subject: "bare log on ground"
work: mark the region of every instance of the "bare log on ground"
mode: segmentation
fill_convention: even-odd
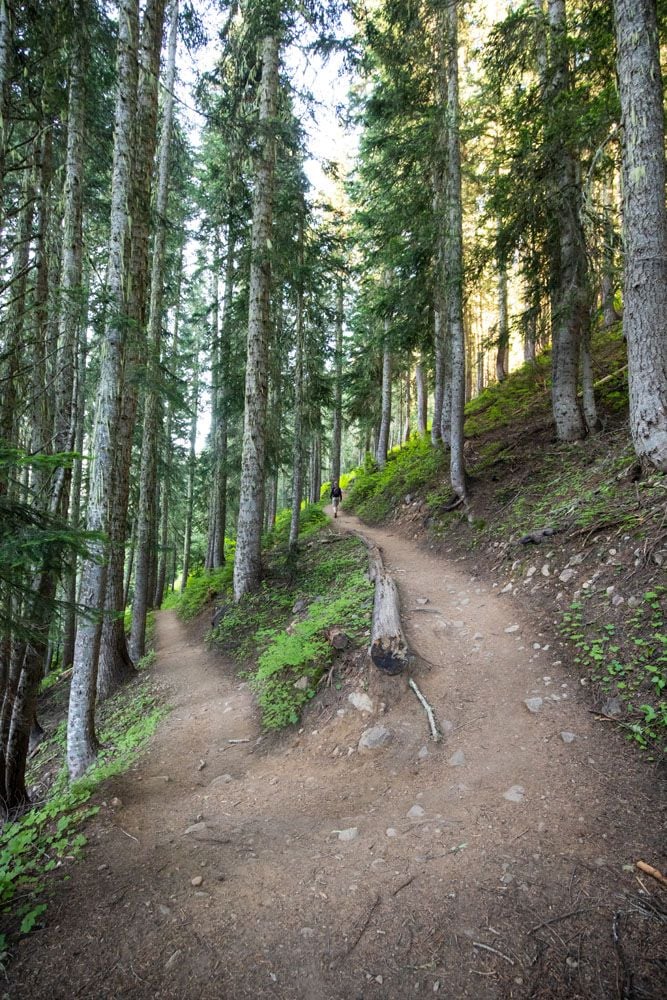
[[[400,674],[409,664],[409,648],[401,627],[399,594],[395,583],[386,572],[379,547],[359,533],[353,532],[367,547],[369,555],[369,574],[371,581],[375,581],[375,595],[369,655],[373,663],[385,673],[392,675]]]

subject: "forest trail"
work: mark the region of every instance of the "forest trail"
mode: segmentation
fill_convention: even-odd
[[[535,631],[520,609],[457,564],[445,563],[389,529],[367,529],[344,512],[332,527],[341,532],[353,526],[378,543],[399,586],[407,636],[419,660],[414,672],[447,736],[439,745],[429,741],[425,714],[403,680],[373,677],[368,693],[374,700],[372,715],[353,708],[345,688],[337,705],[319,714],[313,704],[301,731],[261,739],[251,695],[228,663],[202,643],[205,622],[187,629],[171,611],[158,614],[156,677],[174,708],[138,765],[104,791],[107,805],[90,827],[86,860],[69,869],[72,880],[56,890],[46,929],[25,939],[5,987],[13,998],[210,998],[214,1000],[391,1000],[428,995],[462,998],[607,998],[619,995],[631,975],[640,997],[661,997],[666,965],[659,963],[659,887],[642,885],[630,868],[638,858],[660,863],[661,805],[654,773],[588,712],[574,677],[565,675],[552,639]],[[392,741],[383,749],[361,752],[357,744],[364,729],[380,723],[391,729]]]

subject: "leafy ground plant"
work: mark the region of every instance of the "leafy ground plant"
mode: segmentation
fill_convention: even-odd
[[[126,770],[146,744],[167,709],[159,703],[147,680],[140,680],[103,706],[100,733],[103,749],[94,768],[78,781],[69,785],[64,761],[66,732],[64,721],[58,726],[52,736],[44,740],[31,764],[29,780],[34,786],[33,799],[41,793],[43,798],[20,818],[6,824],[0,832],[0,952],[6,952],[11,940],[32,930],[40,921],[47,908],[49,874],[61,870],[65,876],[68,864],[78,857],[86,843],[85,822],[99,811],[99,806],[90,803],[91,797],[103,781]],[[45,789],[43,778],[46,767],[57,775],[51,785]]]

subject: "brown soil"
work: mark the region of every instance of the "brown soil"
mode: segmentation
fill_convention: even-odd
[[[108,804],[90,826],[88,854],[55,889],[46,928],[25,939],[9,972],[6,994],[12,998],[278,998],[282,1000],[392,1000],[433,994],[450,998],[655,998],[667,995],[664,935],[667,914],[665,890],[633,868],[639,858],[664,867],[663,806],[656,772],[589,711],[575,678],[565,673],[554,639],[534,626],[517,605],[458,563],[436,558],[392,530],[362,529],[380,545],[401,592],[406,632],[417,658],[413,673],[447,735],[441,743],[429,741],[426,715],[404,681],[365,671],[338,693],[339,704],[320,713],[314,702],[301,730],[261,739],[251,695],[229,664],[203,645],[204,622],[187,630],[170,611],[158,615],[156,676],[174,707],[140,764],[103,791]],[[382,723],[394,736],[384,749],[361,752],[357,747],[362,731]],[[346,699],[351,690],[365,687],[375,703],[373,715],[362,714]],[[333,524],[337,531],[357,523],[345,513]],[[544,701],[535,715],[523,703],[537,696]],[[339,831],[357,827],[356,839],[340,840]]]

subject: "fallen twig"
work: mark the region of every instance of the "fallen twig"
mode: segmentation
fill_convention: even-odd
[[[345,957],[349,956],[356,947],[366,929],[375,910],[380,902],[380,897],[378,894],[365,919],[361,925],[354,939],[345,952]]]
[[[590,909],[590,907],[585,907],[563,914],[542,922],[529,930],[528,933],[530,935],[543,928],[569,918],[583,913]]]
[[[139,842],[138,838],[137,838],[126,831],[122,828],[119,827],[120,831],[126,836],[136,842],[139,843]]]
[[[411,678],[408,683],[416,695],[427,715],[432,739],[437,742],[441,740],[442,736],[437,727],[435,720],[434,712],[432,707],[421,692],[414,680]]]
[[[412,883],[414,879],[414,876],[412,876],[396,888],[396,889],[392,891],[392,895],[395,896],[403,889]]]
[[[667,878],[659,870],[647,863],[641,860],[636,862],[636,867],[656,880],[665,888],[667,888]]]
[[[503,953],[494,948],[483,943],[472,941],[473,946],[484,950],[494,954],[502,958],[511,965],[514,966],[516,962],[511,958]]]
[[[250,738],[243,738],[241,739],[228,739],[227,743],[232,744],[239,744],[252,742]]]

